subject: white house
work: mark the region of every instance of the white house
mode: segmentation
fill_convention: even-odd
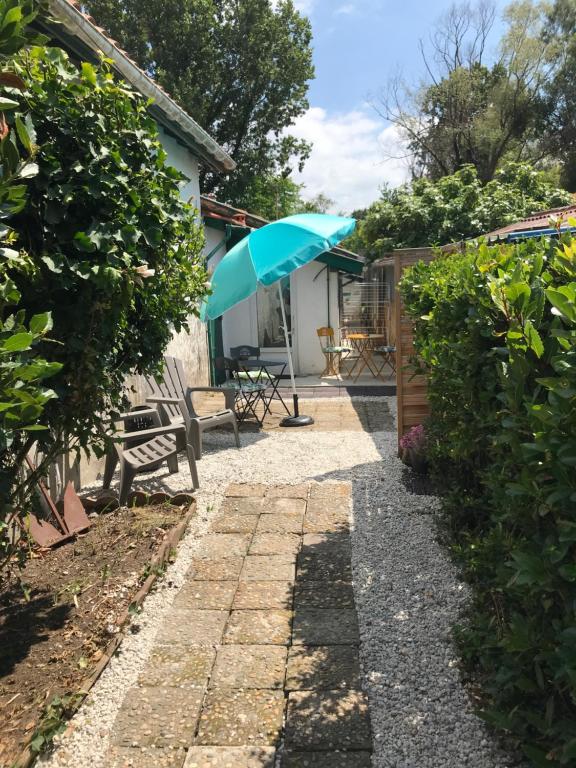
[[[200,166],[204,165],[221,174],[227,174],[235,168],[235,162],[199,124],[188,114],[121,49],[92,18],[82,12],[80,5],[68,0],[51,0],[50,9],[54,17],[61,21],[60,25],[37,24],[52,39],[69,52],[73,58],[90,61],[97,61],[99,51],[112,61],[118,74],[144,96],[152,100],[150,112],[158,124],[161,141],[167,154],[167,161],[185,176],[187,183],[181,187],[180,192],[183,199],[191,203],[199,212],[200,206]],[[169,353],[182,358],[191,381],[201,385],[209,383],[209,352],[206,326],[194,317],[190,317],[191,332],[175,336],[169,348]]]
[[[364,262],[362,258],[338,246],[297,271],[284,281],[283,291],[291,329],[292,351],[296,373],[300,375],[320,374],[326,365],[315,329],[325,326],[333,327],[337,331],[343,324],[343,298],[346,284],[354,281],[362,275]],[[212,357],[223,355],[229,356],[231,347],[245,345],[260,347],[262,359],[275,360],[286,360],[285,343],[281,327],[278,289],[275,285],[268,288],[259,288],[258,292],[226,313],[222,319],[211,324],[210,329]],[[217,201],[209,197],[201,196],[201,209],[206,231],[208,267],[212,271],[228,250],[251,230],[261,227],[268,223],[265,219]]]

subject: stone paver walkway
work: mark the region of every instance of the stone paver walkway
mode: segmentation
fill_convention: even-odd
[[[158,635],[156,645],[136,687],[128,690],[112,731],[106,768],[354,768],[370,768],[372,741],[366,695],[361,691],[358,649],[358,627],[353,595],[349,531],[350,486],[345,482],[292,486],[232,485],[192,567],[188,579]]]

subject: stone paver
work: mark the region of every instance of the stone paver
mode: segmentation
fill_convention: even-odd
[[[224,638],[224,643],[237,645],[242,644],[256,645],[261,644],[286,645],[290,643],[292,614],[289,610],[235,610],[231,614]]]
[[[285,513],[277,513],[263,514],[260,518],[256,530],[257,534],[264,533],[292,533],[301,534],[304,520],[304,514],[297,512],[289,512]]]
[[[188,752],[184,768],[275,768],[276,749],[272,747],[191,747]]]
[[[211,526],[211,531],[218,533],[247,533],[252,534],[256,527],[259,517],[257,514],[230,514],[217,518]]]
[[[190,573],[192,579],[202,581],[230,581],[237,582],[243,565],[243,557],[225,557],[223,558],[195,558],[192,562]]]
[[[354,608],[354,597],[352,584],[349,582],[344,582],[336,580],[329,582],[319,582],[312,580],[307,580],[303,583],[296,583],[294,593],[294,604],[296,607],[311,608]]]
[[[220,533],[218,534],[209,534],[204,537],[202,541],[202,549],[203,557],[210,559],[243,556],[247,553],[252,536],[248,534]]]
[[[291,610],[293,603],[293,595],[294,583],[289,581],[241,581],[238,585],[232,606],[235,610],[271,609],[278,609]]]
[[[240,581],[293,581],[295,577],[296,566],[295,561],[295,555],[288,555],[261,555],[247,556],[242,570],[240,576]]]
[[[281,760],[280,768],[371,768],[372,764],[372,759],[371,752],[367,751],[335,752],[297,752],[292,751],[284,753]]]
[[[307,504],[306,511],[307,515],[327,514],[331,515],[338,514],[344,514],[348,515],[350,511],[350,502],[349,498],[335,497],[337,498],[322,498],[310,499]]]
[[[276,745],[279,741],[281,733],[284,713],[284,695],[282,691],[270,690],[228,690],[217,689],[208,692],[204,703],[197,736],[194,742],[199,745],[229,746]]]
[[[228,498],[224,499],[220,512],[223,515],[252,515],[259,514],[263,511],[264,505],[264,499],[260,498]]]
[[[254,536],[250,545],[248,553],[250,555],[287,554],[296,555],[300,549],[301,541],[301,537],[295,534],[277,533],[261,533]]]
[[[287,750],[337,750],[342,749],[371,750],[371,734],[367,700],[363,693],[356,691],[327,691],[318,693],[312,692],[297,692],[289,694],[288,709],[285,736]]]
[[[112,736],[112,743],[119,746],[132,747],[183,748],[189,746],[193,740],[202,704],[203,692],[199,690],[183,689],[171,687],[130,688],[117,716]]]
[[[307,500],[310,486],[306,483],[301,484],[287,485],[276,485],[267,487],[264,495],[268,498],[272,498],[279,497],[288,499],[295,498]]]
[[[341,512],[316,511],[306,514],[303,524],[303,529],[304,533],[338,532],[349,531],[350,523],[349,513]]]
[[[287,651],[285,647],[272,645],[248,645],[239,647],[235,645],[229,645],[219,648],[210,683],[210,688],[244,688],[279,689],[283,687],[286,667]]]
[[[171,611],[166,618],[164,626],[157,639],[158,645],[180,645],[198,647],[212,646],[221,642],[225,626],[229,615],[227,611],[207,610],[187,610],[182,609]]]
[[[203,581],[188,581],[178,594],[173,605],[173,609],[230,610],[236,590],[236,581],[217,581],[213,582]]]
[[[294,617],[293,644],[314,646],[319,645],[342,645],[357,644],[359,640],[356,611],[352,609],[319,609],[297,608]]]
[[[285,690],[319,690],[360,689],[360,672],[359,657],[357,648],[352,646],[335,646],[319,646],[315,647],[295,646],[289,649]]]
[[[213,649],[203,648],[188,648],[184,650],[178,644],[169,646],[157,646],[153,649],[147,665],[141,674],[138,681],[141,686],[173,686],[185,688],[206,688],[216,654]]]
[[[236,497],[240,498],[245,497],[263,497],[267,489],[267,486],[259,484],[234,483],[227,486],[227,497]]]
[[[266,514],[298,514],[302,515],[305,513],[307,504],[306,500],[302,498],[287,498],[267,497],[264,502],[262,512]]]
[[[304,584],[309,581],[326,581],[330,582],[337,581],[352,583],[352,570],[350,560],[339,555],[331,555],[327,554],[317,555],[308,555],[302,554],[298,557],[297,564],[297,580],[299,584]]]
[[[302,546],[301,550],[303,555],[321,555],[331,553],[341,556],[351,557],[351,545],[349,533],[333,532],[326,532],[324,533],[313,533],[305,534],[302,538]]]
[[[369,768],[371,759],[371,736],[366,697],[362,694],[358,646],[359,638],[352,583],[350,537],[350,485],[345,483],[305,483],[293,486],[231,485],[209,532],[202,539],[186,580],[160,630],[150,657],[133,688],[129,689],[112,730],[105,768],[302,768]],[[335,404],[333,420],[343,425],[345,420]]]
[[[111,746],[105,758],[105,764],[106,768],[182,768],[186,757],[186,752],[182,749],[135,748],[127,747]]]
[[[323,483],[312,483],[310,487],[310,500],[322,499],[331,501],[338,498],[349,499],[351,492],[351,484],[346,482],[342,483],[327,482]]]

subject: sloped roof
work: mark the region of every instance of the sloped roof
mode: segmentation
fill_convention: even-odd
[[[228,173],[236,168],[236,163],[201,126],[172,99],[169,94],[133,61],[127,53],[106,32],[93,18],[83,12],[79,3],[74,0],[50,0],[50,9],[55,18],[61,21],[69,35],[79,40],[94,53],[100,52],[113,61],[115,67],[121,76],[143,95],[154,102],[151,109],[155,117],[166,127],[174,132],[180,140],[213,169],[221,173]],[[51,28],[51,32],[57,37],[61,34],[57,26]]]
[[[532,230],[539,230],[548,228],[550,219],[561,217],[566,221],[570,217],[576,218],[576,204],[561,207],[538,212],[527,218],[490,232],[485,236],[489,239],[497,238],[503,236],[516,232],[520,232]]]

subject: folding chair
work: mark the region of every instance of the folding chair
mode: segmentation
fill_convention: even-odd
[[[242,423],[249,415],[253,417],[261,427],[266,414],[270,412],[266,397],[266,391],[270,385],[267,381],[254,381],[249,378],[239,377],[240,369],[239,361],[231,358],[219,357],[214,360],[216,369],[225,373],[227,379],[219,388],[233,393],[236,418]],[[257,415],[256,408],[259,402],[263,403],[264,411],[262,418]]]

